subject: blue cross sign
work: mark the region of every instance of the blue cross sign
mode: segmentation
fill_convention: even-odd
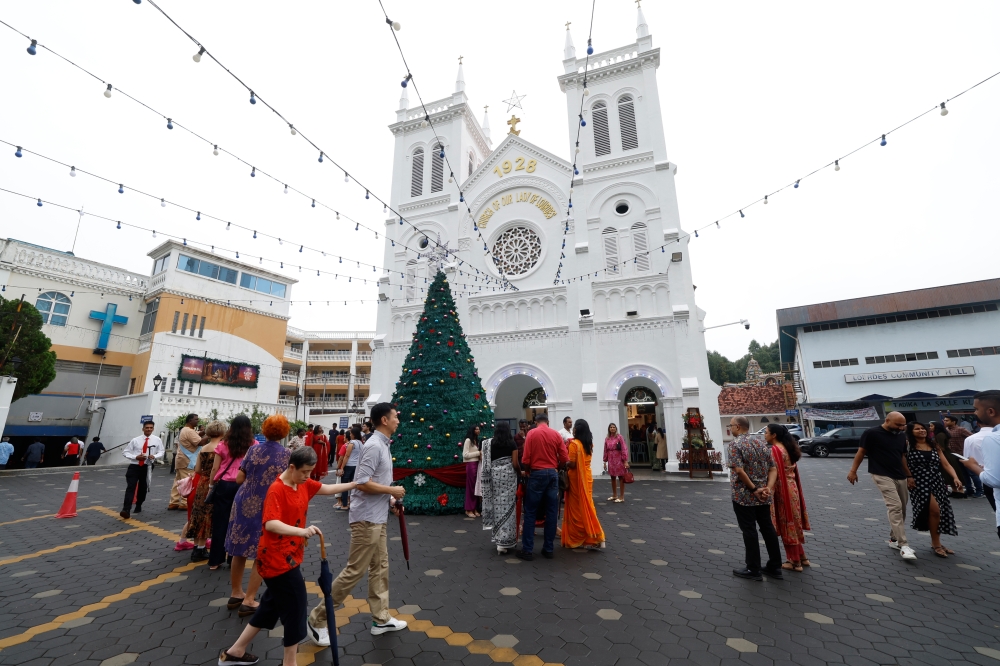
[[[113,324],[118,324],[125,325],[128,321],[127,317],[116,315],[117,308],[117,304],[112,303],[108,303],[105,312],[93,310],[90,313],[90,318],[103,321],[97,347],[93,352],[102,354],[106,351]]]

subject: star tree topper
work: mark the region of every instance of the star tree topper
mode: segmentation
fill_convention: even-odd
[[[527,94],[518,96],[515,89],[512,93],[511,98],[502,101],[508,105],[507,111],[510,112],[513,108],[523,109],[521,102],[526,95]]]

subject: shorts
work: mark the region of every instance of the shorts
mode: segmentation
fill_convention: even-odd
[[[256,611],[249,621],[250,625],[260,629],[274,629],[279,618],[284,628],[283,646],[287,647],[296,645],[307,637],[306,621],[307,605],[307,594],[305,584],[298,566],[286,572],[271,578],[265,578],[266,590]]]

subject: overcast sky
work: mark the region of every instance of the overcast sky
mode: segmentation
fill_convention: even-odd
[[[699,228],[793,181],[1000,70],[1000,2],[670,2],[647,0],[643,7],[655,45],[663,50],[658,78],[669,159],[678,165],[677,186],[683,229]],[[691,251],[699,306],[708,312],[709,326],[748,317],[752,330],[730,327],[707,332],[708,347],[738,358],[751,340],[774,341],[776,308],[995,277],[1000,169],[1000,81],[998,77],[949,104],[947,118],[935,112],[843,161],[840,173],[829,169],[755,207],[694,240]],[[230,157],[214,157],[209,147],[117,93],[106,100],[102,85],[43,50],[31,58],[25,39],[0,25],[0,81],[6,102],[0,106],[0,138],[211,214],[351,257],[381,263],[381,242],[261,177]],[[404,69],[375,0],[285,2],[161,0],[161,6],[235,72],[373,190],[388,195],[395,114]],[[193,63],[194,45],[147,3],[50,1],[0,3],[0,19],[249,162],[378,229],[386,216],[304,142],[207,58]],[[464,56],[467,92],[475,109],[489,103],[495,146],[503,138],[505,98],[524,93],[521,137],[566,157],[565,103],[558,85],[567,19],[580,55],[586,44],[590,2],[385,1],[421,92],[427,102],[452,93],[459,55]],[[372,299],[345,307],[294,305],[292,324],[309,330],[373,330],[377,287],[318,279],[308,267],[336,269],[330,260],[233,231],[85,176],[69,179],[67,170],[0,145],[0,187],[210,243],[307,267],[284,272],[299,279],[294,298]],[[72,245],[78,215],[0,193],[0,235],[66,250]],[[147,274],[152,266],[146,253],[163,238],[84,217],[75,253]],[[635,42],[636,9],[631,0],[597,0],[593,42],[598,52]]]

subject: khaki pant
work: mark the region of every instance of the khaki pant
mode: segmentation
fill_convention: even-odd
[[[176,505],[183,509],[187,509],[187,498],[181,496],[177,489],[177,483],[183,479],[192,476],[195,472],[195,470],[185,468],[176,468],[175,475],[175,482],[172,487],[170,493],[170,505]]]
[[[908,502],[908,491],[906,479],[894,479],[887,476],[876,475],[872,474],[872,479],[883,497],[887,509],[888,519],[890,524],[892,537],[896,540],[900,547],[909,545],[905,533],[906,506]]]
[[[389,594],[388,590],[389,572],[385,523],[357,522],[350,524],[351,540],[347,565],[334,581],[332,587],[332,597],[335,607],[343,603],[346,598],[360,581],[367,568],[368,574],[368,601],[373,619],[380,623],[389,622]],[[310,625],[316,628],[327,628],[326,604],[322,601],[310,611],[309,618]]]

